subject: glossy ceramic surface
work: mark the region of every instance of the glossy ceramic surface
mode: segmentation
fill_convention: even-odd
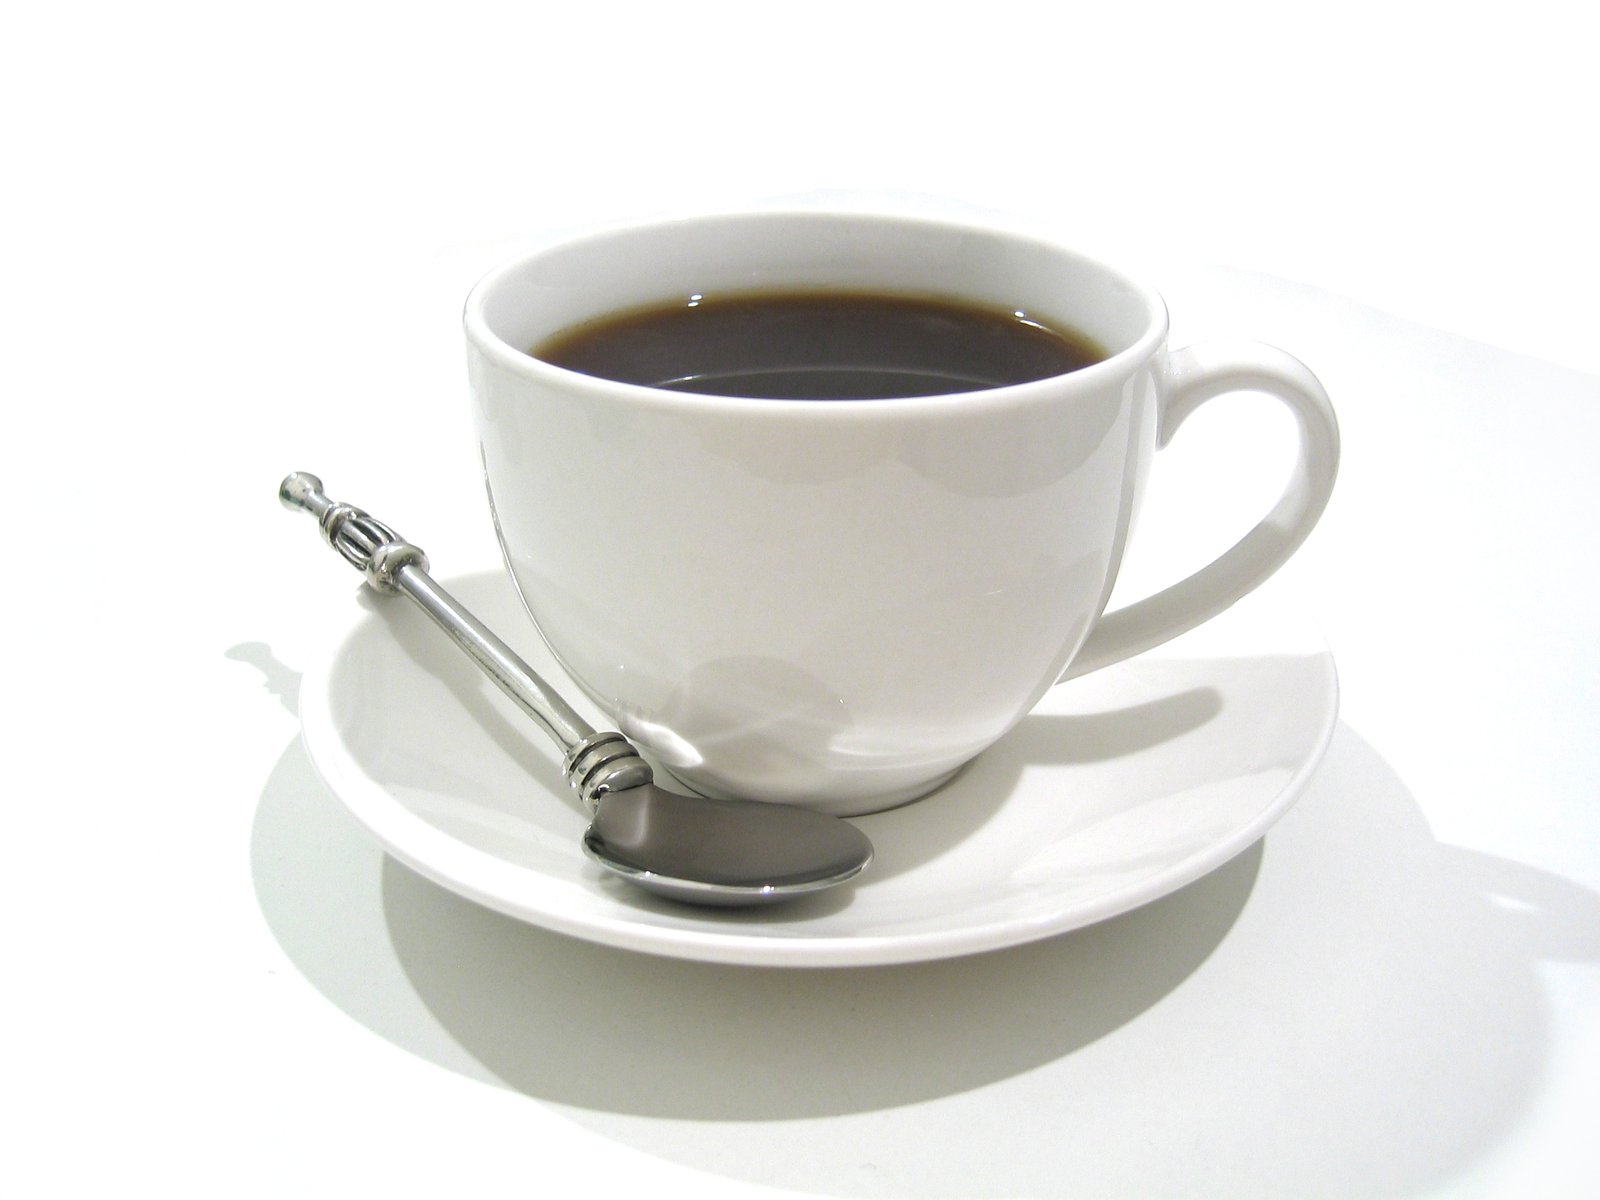
[[[1160,649],[1055,689],[1026,720],[937,792],[920,802],[857,820],[877,846],[878,859],[857,884],[774,909],[719,914],[651,897],[602,873],[578,845],[587,819],[540,735],[410,608],[379,604],[356,618],[329,658],[306,672],[300,702],[305,741],[319,772],[357,820],[400,861],[461,895],[523,920],[590,941],[680,958],[776,966],[864,965],[950,957],[1035,940],[1095,922],[1168,894],[1248,848],[1289,808],[1326,748],[1338,710],[1334,665],[1319,636],[1259,595]],[[520,603],[502,574],[482,574],[444,582],[489,623],[515,630]],[[529,629],[515,648],[559,687],[567,682],[546,648]]]
[[[1061,675],[1114,663],[1207,619],[1267,578],[1311,530],[1333,485],[1338,436],[1326,398],[1310,372],[1280,352],[1249,344],[1166,352],[1166,309],[1153,290],[1065,249],[985,229],[882,217],[767,213],[635,227],[561,245],[491,273],[467,301],[468,360],[485,475],[506,559],[529,612],[559,661],[613,724],[673,773],[707,794],[782,801],[847,815],[884,809],[924,793],[1021,722]],[[1105,361],[1064,376],[956,396],[836,403],[736,399],[662,391],[588,377],[539,362],[523,352],[558,331],[597,314],[678,297],[781,286],[859,288],[953,296],[994,304],[1085,332],[1111,354]],[[1300,457],[1282,500],[1234,551],[1177,587],[1102,620],[1156,447],[1206,398],[1234,388],[1261,388],[1287,403],[1301,423]]]

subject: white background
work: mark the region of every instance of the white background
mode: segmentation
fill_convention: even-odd
[[[1600,928],[1593,451],[1600,447],[1593,38],[1575,4],[909,5],[857,4],[49,5],[9,16],[0,49],[5,159],[3,265],[10,731],[4,907],[13,1005],[5,1033],[14,1195],[82,1194],[145,1183],[169,1194],[749,1195],[763,1188],[818,1195],[1592,1195],[1600,1183],[1591,1116],[1600,1094]],[[755,983],[505,928],[420,891],[346,825],[297,750],[294,686],[352,584],[272,498],[284,471],[309,468],[461,570],[493,562],[465,409],[456,313],[476,274],[525,241],[605,221],[821,193],[922,210],[1000,215],[1139,267],[1169,296],[1177,335],[1235,332],[1281,342],[1324,374],[1346,427],[1346,473],[1328,519],[1283,583],[1325,629],[1342,668],[1345,726],[1300,812],[1269,840],[1241,919],[1190,978],[1137,1004],[1155,935],[1136,923],[942,968]],[[731,1115],[702,1091],[671,1100],[671,1035],[696,1026],[617,994],[683,1005],[745,987],[908,1031],[883,1062],[912,1083]],[[451,1011],[583,1050],[527,1077],[450,1024],[418,978],[478,988],[484,975],[528,989],[536,1021],[518,1024],[511,999]],[[921,1077],[917,1063],[950,1060],[991,1005],[1013,1028],[972,1042],[1004,1063]],[[733,1076],[767,1061],[702,1030],[690,1048]],[[853,1068],[818,1047],[811,1079],[770,1081],[776,1096]],[[499,965],[448,958],[438,947],[466,935]],[[637,1071],[654,1099],[585,1076]],[[405,936],[433,974],[369,939]],[[1116,969],[1130,982],[1087,990],[1081,972]],[[1331,862],[1359,886],[1324,887]],[[398,928],[408,895],[425,915]]]

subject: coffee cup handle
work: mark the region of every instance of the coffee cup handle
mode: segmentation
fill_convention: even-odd
[[[1265,518],[1220,557],[1178,583],[1144,599],[1103,615],[1060,679],[1067,680],[1146,651],[1210,619],[1260,585],[1291,557],[1313,528],[1327,505],[1337,472],[1340,445],[1337,420],[1323,386],[1303,364],[1283,351],[1256,342],[1208,342],[1171,352],[1157,364],[1158,403],[1157,446],[1164,449],[1184,420],[1205,402],[1222,394],[1243,391],[1265,392],[1286,404],[1298,420],[1299,457],[1283,494]]]

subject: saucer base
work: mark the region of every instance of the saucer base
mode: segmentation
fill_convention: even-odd
[[[396,859],[450,890],[518,919],[602,944],[685,959],[770,966],[856,966],[938,959],[1014,945],[1087,925],[1168,895],[1251,846],[1291,806],[1326,749],[1337,718],[1334,660],[1314,630],[1259,591],[1208,624],[1148,653],[1057,687],[1008,735],[922,799],[854,820],[876,845],[877,859],[857,883],[779,906],[745,911],[696,909],[653,896],[603,873],[581,850],[587,818],[543,736],[409,605],[378,604],[356,614],[332,653],[305,673],[300,702],[305,744],[321,776],[349,811]],[[510,582],[497,572],[442,581],[597,726],[607,723],[568,681],[525,617]]]

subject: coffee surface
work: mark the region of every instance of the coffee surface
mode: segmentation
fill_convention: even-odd
[[[1103,350],[1077,331],[1050,326],[1022,312],[921,297],[828,291],[700,296],[590,321],[530,349],[532,356],[561,367],[609,379],[681,391],[765,399],[844,400],[895,398],[959,393],[1031,381],[1079,369],[1108,357]]]

